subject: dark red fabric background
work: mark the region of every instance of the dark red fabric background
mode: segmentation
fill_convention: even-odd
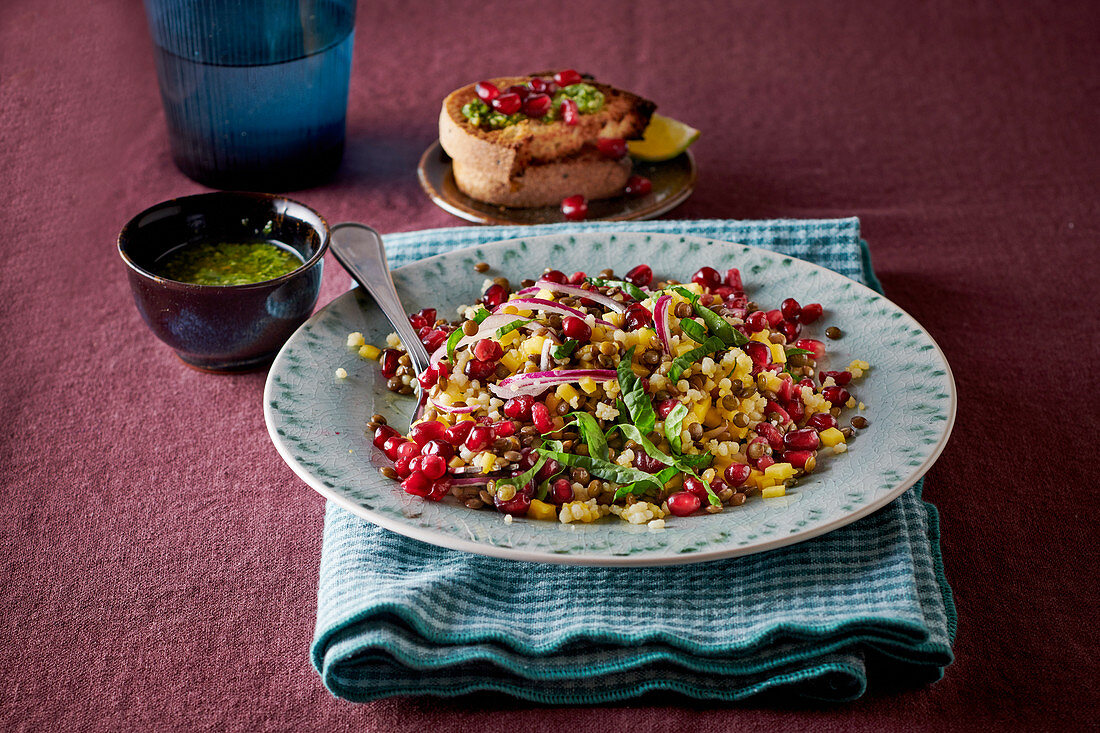
[[[657,100],[662,110],[700,127],[698,191],[674,216],[739,218],[860,216],[887,294],[930,329],[954,367],[961,402],[954,437],[927,480],[926,496],[941,509],[947,572],[959,607],[957,661],[936,685],[913,691],[876,690],[851,705],[789,709],[779,700],[716,708],[666,697],[598,709],[537,708],[488,697],[448,701],[403,699],[356,706],[330,697],[308,664],[324,503],[284,466],[266,437],[260,405],[264,374],[217,378],[188,370],[143,327],[131,300],[113,239],[127,218],[158,200],[202,190],[170,162],[142,5],[136,0],[5,0],[0,7],[0,192],[4,235],[0,305],[0,728],[33,730],[152,729],[709,731],[752,730],[1044,729],[1095,725],[1097,665],[1096,407],[1097,305],[1100,216],[1099,7],[1095,2],[684,2],[628,0],[582,5],[537,2],[365,3],[359,12],[345,165],[333,184],[296,194],[334,221],[358,218],[388,232],[458,224],[421,194],[414,171],[418,155],[434,138],[438,102],[450,89],[483,76],[571,65]],[[330,261],[322,303],[347,283]]]

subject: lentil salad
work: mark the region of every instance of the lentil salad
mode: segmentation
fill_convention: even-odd
[[[396,334],[390,334],[385,350],[365,343],[361,333],[351,333],[347,343],[365,358],[377,359],[390,390],[412,395],[416,378],[426,394],[425,408],[403,436],[380,415],[371,417],[375,445],[394,463],[380,470],[409,493],[435,502],[450,494],[471,509],[494,508],[506,516],[588,523],[613,513],[628,522],[662,528],[666,517],[718,512],[742,505],[753,495],[782,496],[799,478],[814,471],[824,453],[843,453],[855,426],[868,424],[863,416],[840,428],[841,412],[858,404],[847,388],[870,367],[858,359],[842,371],[816,371],[827,350],[821,340],[801,337],[802,328],[822,318],[824,307],[786,299],[778,309],[765,310],[747,298],[738,269],[722,274],[702,266],[686,284],[669,279],[655,283],[650,267],[639,264],[620,279],[609,269],[594,277],[548,269],[536,280],[524,280],[515,292],[507,279],[487,280],[477,304],[459,308],[457,321],[446,321],[429,307],[409,317],[431,355],[431,366],[417,378]]]

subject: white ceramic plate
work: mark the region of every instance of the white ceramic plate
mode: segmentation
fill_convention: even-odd
[[[925,473],[942,451],[954,421],[956,401],[952,374],[940,348],[914,319],[881,295],[828,269],[767,250],[691,237],[638,233],[555,235],[505,241],[438,255],[395,270],[393,278],[409,312],[431,305],[444,315],[479,298],[485,277],[504,275],[517,282],[550,266],[568,272],[612,267],[620,274],[637,263],[651,264],[656,276],[686,281],[700,265],[741,268],[749,297],[765,307],[776,307],[786,296],[825,305],[826,315],[803,332],[828,342],[829,362],[822,369],[843,368],[858,357],[873,367],[851,390],[867,407],[868,428],[859,432],[845,455],[825,455],[818,470],[780,498],[755,498],[719,514],[667,519],[663,531],[629,524],[614,517],[589,525],[518,519],[509,524],[494,510],[469,510],[450,497],[436,504],[408,495],[377,471],[389,462],[372,444],[365,425],[373,413],[388,415],[395,427],[407,427],[415,402],[387,391],[376,362],[363,360],[345,346],[348,333],[362,331],[369,343],[382,344],[391,328],[367,296],[356,289],[338,297],[304,324],[284,346],[271,368],[264,395],[265,416],[271,438],[282,457],[307,484],[350,511],[392,531],[439,546],[510,559],[568,564],[641,566],[701,562],[762,551],[805,540],[853,522],[892,501]],[[844,337],[832,342],[821,335],[830,324],[842,328]],[[493,266],[485,275],[472,271],[479,260]],[[340,381],[333,374],[342,366],[350,376]]]

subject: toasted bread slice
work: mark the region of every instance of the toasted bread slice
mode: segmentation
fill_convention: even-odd
[[[526,119],[503,129],[487,130],[473,126],[461,112],[463,105],[477,98],[473,84],[456,90],[444,100],[440,116],[440,143],[454,161],[454,176],[459,189],[476,200],[508,206],[529,207],[558,204],[565,196],[580,194],[589,199],[606,198],[620,194],[632,170],[629,159],[609,160],[593,152],[597,138],[640,139],[655,108],[653,102],[607,85],[585,80],[604,94],[605,104],[598,113],[580,115],[577,125]],[[531,77],[507,77],[492,80],[499,88],[526,83]]]

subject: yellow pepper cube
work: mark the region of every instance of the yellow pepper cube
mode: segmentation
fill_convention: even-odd
[[[474,462],[482,468],[483,472],[488,473],[494,470],[496,461],[496,455],[486,451],[475,456]]]
[[[835,427],[831,427],[820,433],[820,439],[822,444],[828,447],[832,447],[840,443],[847,443],[843,433]]]
[[[367,344],[360,347],[358,352],[360,357],[367,359],[376,360],[379,358],[381,351],[377,346]]]
[[[587,394],[594,394],[598,387],[597,383],[591,377],[587,377],[580,380],[578,383],[581,389]]]
[[[705,426],[713,428],[724,424],[725,420],[716,408],[711,407],[707,412],[703,420],[702,421]]]
[[[681,356],[696,347],[696,343],[685,337],[674,349],[676,356]]]
[[[771,352],[773,362],[782,364],[787,362],[787,358],[783,346],[776,343],[770,343],[769,348]]]
[[[515,350],[508,350],[500,360],[500,363],[504,365],[510,372],[515,373],[519,370],[522,365],[523,361]]]
[[[561,384],[556,388],[556,393],[562,400],[571,404],[572,405],[575,400],[579,399],[579,394],[573,386],[569,384]]]
[[[762,498],[773,498],[785,496],[785,486],[779,485],[764,488],[762,491]]]
[[[753,333],[749,338],[752,341],[756,341],[764,344],[770,347],[771,343],[769,339],[768,334],[766,330]]]
[[[526,515],[530,518],[538,520],[548,520],[553,521],[558,519],[557,514],[556,507],[537,499],[533,499]]]
[[[705,423],[705,418],[712,405],[710,396],[707,394],[704,400],[698,401],[692,405],[692,412],[696,418],[695,422]]]
[[[532,356],[539,355],[542,350],[545,338],[541,336],[532,336],[521,343],[521,351],[528,356]]]
[[[765,376],[765,388],[773,392],[777,392],[782,386],[782,379],[772,372],[762,372]]]
[[[519,315],[519,307],[512,305],[505,305],[502,310],[502,314],[513,315]]]
[[[555,294],[552,292],[544,289],[540,289],[534,297],[540,299],[550,301],[555,301]]]
[[[796,471],[790,463],[777,463],[767,467],[765,470],[765,475],[776,480],[781,481],[794,476]]]
[[[505,348],[519,341],[523,335],[521,330],[517,329],[505,334],[497,340]]]

